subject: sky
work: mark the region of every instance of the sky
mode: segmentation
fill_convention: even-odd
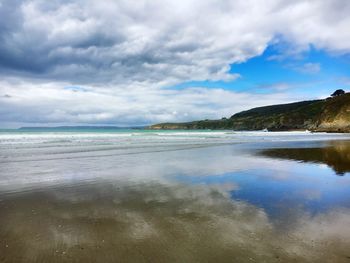
[[[350,90],[350,0],[263,0],[106,0],[102,1],[86,0],[0,0],[0,128],[13,128],[25,126],[96,125],[139,126],[162,122],[177,122],[228,117],[239,111],[259,106],[313,99],[325,98],[337,89]]]

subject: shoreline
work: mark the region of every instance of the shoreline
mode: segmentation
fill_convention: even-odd
[[[314,129],[316,130],[310,129],[282,129],[262,130],[241,130],[221,129],[208,129],[194,128],[188,129],[181,127],[183,128],[148,128],[143,130],[158,131],[179,131],[183,130],[188,131],[188,130],[201,131],[206,131],[204,130],[211,131],[222,131],[243,132],[300,132],[321,133],[349,133],[350,135],[350,129],[345,129],[345,130],[340,128],[336,130],[334,129]]]

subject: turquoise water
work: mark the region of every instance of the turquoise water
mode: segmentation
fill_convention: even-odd
[[[74,132],[83,133],[87,132],[92,133],[107,133],[105,132],[113,133],[117,132],[121,133],[137,131],[138,132],[147,132],[147,130],[143,129],[118,128],[112,127],[105,127],[101,128],[95,127],[76,127],[72,126],[74,127],[38,127],[39,128],[34,127],[26,128],[27,127],[16,129],[0,129],[1,134],[2,133],[44,133],[65,132]]]
[[[26,128],[26,127],[15,129],[0,129],[0,132],[19,133],[38,132],[42,133],[61,132],[78,132],[82,133],[86,132],[93,133],[125,133],[132,132],[147,133],[156,131],[152,130],[140,128],[128,128],[108,127],[110,126],[102,127],[85,127],[73,126],[71,127],[30,127]],[[212,130],[175,130],[177,131],[171,130],[161,130],[157,131],[166,133],[173,132],[185,132],[183,131],[190,132],[207,132]]]

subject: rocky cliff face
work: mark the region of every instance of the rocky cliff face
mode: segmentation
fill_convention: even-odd
[[[206,120],[183,123],[167,123],[157,124],[150,127],[152,129],[222,129],[245,130],[258,130],[267,129],[272,131],[291,130],[305,130],[333,132],[350,132],[350,92],[341,96],[322,100],[306,101],[294,103],[269,106],[256,108],[238,113],[228,119],[214,120]]]
[[[346,132],[350,132],[350,94],[346,94],[335,98],[327,100],[323,111],[320,117],[320,119],[316,129],[320,131],[324,130],[325,131],[335,132],[338,131]]]

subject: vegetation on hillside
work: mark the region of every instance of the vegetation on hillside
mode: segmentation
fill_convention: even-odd
[[[163,123],[150,126],[151,129],[214,129],[249,130],[260,130],[267,129],[271,131],[294,130],[330,131],[331,132],[350,132],[350,93],[341,94],[322,100],[305,101],[293,103],[269,106],[255,108],[235,114],[229,118],[223,118],[219,120],[205,120],[182,123]]]

